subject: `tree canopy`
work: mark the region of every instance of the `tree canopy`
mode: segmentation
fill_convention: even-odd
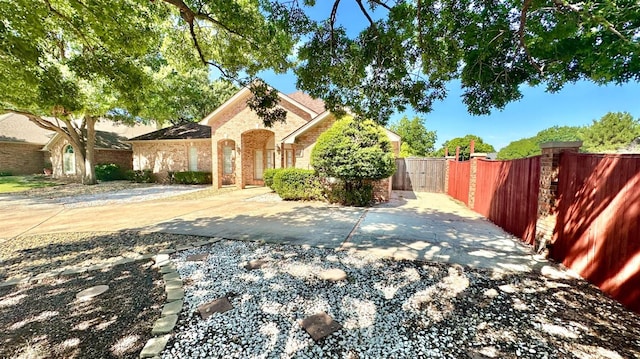
[[[640,137],[640,119],[634,119],[629,113],[623,112],[616,112],[612,113],[608,113],[598,120],[593,120],[592,124],[583,130],[583,138],[584,141],[582,150],[586,152],[591,152],[595,153],[615,151],[630,144],[635,139]]]
[[[627,112],[609,112],[598,120],[593,120],[591,125],[582,127],[570,126],[556,126],[540,131],[535,136],[514,141],[510,143],[499,151],[498,158],[504,160],[522,158],[541,154],[540,144],[545,142],[558,141],[583,141],[582,152],[599,153],[616,151],[631,144],[634,139],[640,138],[640,119],[635,119]]]
[[[483,139],[476,135],[468,134],[467,136],[454,138],[443,143],[443,147],[436,151],[435,156],[437,157],[441,157],[445,156],[445,150],[448,149],[449,156],[455,156],[456,148],[460,146],[460,151],[458,160],[466,160],[470,159],[470,144],[473,139],[474,143],[474,152],[485,153],[495,152],[494,147],[490,144],[484,142]]]
[[[391,125],[390,130],[401,136],[402,142],[401,141],[400,157],[410,157],[414,156],[419,157],[425,157],[434,151],[434,147],[437,136],[435,131],[429,131],[424,125],[424,120],[418,117],[415,117],[410,120],[404,115],[398,122]]]
[[[583,139],[584,135],[583,133],[584,129],[580,127],[572,126],[554,126],[538,132],[535,136],[514,141],[513,141],[503,148],[498,153],[498,159],[504,160],[522,158],[539,155],[541,154],[540,144],[545,142],[558,141],[566,142],[567,141],[579,141]]]

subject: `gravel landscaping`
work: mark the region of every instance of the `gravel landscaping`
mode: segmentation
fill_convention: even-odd
[[[390,357],[411,358],[640,358],[640,317],[604,295],[596,288],[582,280],[571,278],[558,269],[546,270],[546,275],[527,273],[508,274],[438,263],[398,262],[360,257],[351,253],[316,248],[268,245],[252,242],[222,241],[212,245],[173,254],[172,258],[185,284],[185,303],[174,335],[163,353],[163,358],[309,358],[313,357],[370,358]],[[343,328],[316,343],[300,325],[304,318],[325,312]],[[223,313],[216,313],[204,320],[197,310],[200,305],[226,297],[234,308]],[[347,274],[346,280],[331,281],[322,278],[328,269],[339,269]],[[205,260],[187,260],[188,255],[209,253]]]
[[[0,287],[0,353],[0,358],[137,358],[140,351],[150,337],[152,323],[159,317],[165,295],[160,274],[157,270],[151,268],[153,261],[140,261],[134,263],[119,265],[103,270],[95,270],[80,274],[62,276],[19,285]],[[97,285],[109,285],[109,290],[88,300],[76,299],[76,293]]]

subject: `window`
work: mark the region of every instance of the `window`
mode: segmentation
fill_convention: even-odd
[[[72,146],[71,145],[67,145],[64,150],[63,155],[63,168],[64,174],[71,175],[75,175],[76,173],[76,160],[74,150]]]
[[[295,152],[296,158],[302,158],[304,153],[304,150],[302,149],[296,149]]]
[[[266,152],[267,156],[266,161],[266,165],[268,169],[271,169],[275,167],[275,151],[271,149],[268,149]]]
[[[293,167],[293,150],[291,149],[286,149],[285,152],[285,159],[286,167],[288,168]]]
[[[230,146],[224,146],[223,149],[223,174],[231,174],[233,171],[233,148]]]
[[[198,169],[198,152],[196,147],[192,146],[189,149],[189,170],[192,171],[197,171]]]

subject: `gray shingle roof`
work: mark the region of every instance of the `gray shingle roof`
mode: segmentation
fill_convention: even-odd
[[[150,133],[135,137],[130,139],[132,141],[159,140],[193,139],[206,139],[211,138],[211,127],[209,126],[203,125],[196,123],[189,122],[158,130]]]

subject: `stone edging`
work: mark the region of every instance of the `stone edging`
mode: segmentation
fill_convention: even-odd
[[[169,255],[177,251],[182,251],[218,242],[222,238],[213,238],[207,241],[197,242],[190,245],[178,246],[175,250],[171,249],[165,249],[153,257],[154,265],[163,275],[163,280],[165,284],[166,302],[162,310],[161,316],[154,324],[151,332],[154,337],[149,339],[140,353],[139,358],[159,358],[161,353],[166,346],[173,330],[176,324],[184,303],[184,292],[183,283],[176,268],[170,260]]]

